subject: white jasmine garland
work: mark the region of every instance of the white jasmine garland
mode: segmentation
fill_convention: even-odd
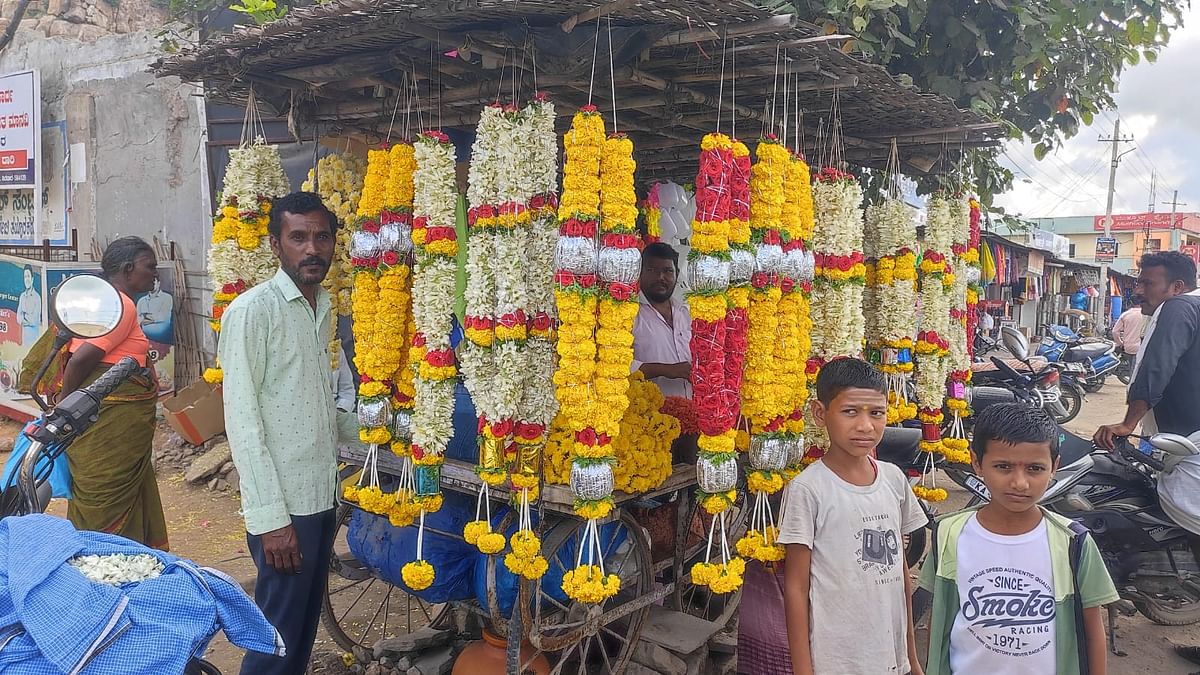
[[[812,246],[815,252],[844,256],[863,251],[863,230],[862,191],[856,180],[841,180],[836,182],[817,181],[812,184],[815,215],[815,224]]]
[[[90,582],[114,586],[136,583],[159,577],[165,570],[164,564],[152,554],[110,554],[108,555],[89,555],[79,556],[69,559],[68,564],[80,571]]]
[[[453,419],[455,378],[439,381],[424,380],[418,377],[415,381],[416,403],[413,413],[413,443],[421,447],[426,454],[444,455],[453,434]]]
[[[222,195],[226,201],[231,197],[236,197],[240,209],[257,208],[258,197],[262,196],[272,199],[284,196],[290,192],[290,185],[283,169],[277,146],[265,144],[262,138],[257,138],[252,144],[231,150],[223,186]]]

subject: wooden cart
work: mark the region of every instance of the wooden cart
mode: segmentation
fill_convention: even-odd
[[[502,554],[486,557],[487,603],[471,600],[431,605],[378,577],[350,554],[343,535],[354,505],[342,504],[338,511],[339,527],[323,615],[326,627],[342,649],[371,649],[378,640],[427,626],[450,627],[451,605],[480,616],[490,631],[509,640],[509,673],[521,672],[516,646],[524,639],[551,661],[553,673],[623,673],[654,604],[709,621],[713,633],[722,628],[739,605],[740,592],[721,597],[691,583],[688,571],[692,563],[704,558],[708,518],[694,500],[695,468],[689,464],[676,464],[670,477],[659,488],[642,494],[615,493],[617,508],[605,522],[612,535],[606,536],[605,567],[621,577],[621,592],[605,602],[594,606],[562,600],[561,593],[550,594],[544,580],[520,581],[514,610],[507,616],[501,611],[495,566],[503,565]],[[572,512],[573,494],[566,485],[543,485],[537,529],[551,571],[564,572],[563,560],[572,560],[585,522]],[[636,505],[653,501],[675,510],[674,547],[668,554],[653,557],[648,533],[634,513]],[[448,458],[442,470],[442,489],[476,496],[481,484],[472,464]],[[745,531],[748,510],[740,500],[726,518],[734,541]],[[342,476],[352,475],[364,462],[365,452],[345,449],[340,458],[346,467]],[[389,453],[379,453],[378,469],[381,474],[400,472],[400,459]],[[508,502],[508,490],[492,488],[493,501]],[[504,533],[514,516],[511,512],[498,528]],[[462,532],[433,532],[461,539]]]

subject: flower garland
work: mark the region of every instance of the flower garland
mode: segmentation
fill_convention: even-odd
[[[783,408],[788,413],[784,425],[784,438],[790,450],[785,478],[793,477],[803,466],[806,448],[804,437],[807,404],[815,384],[815,369],[810,379],[807,364],[812,345],[811,293],[815,269],[815,258],[807,248],[813,237],[814,217],[810,168],[801,155],[792,155],[785,180],[785,197],[781,219],[784,259],[779,306],[779,333],[782,339],[776,343],[776,359],[783,383],[790,395],[790,403]]]
[[[596,360],[600,326],[607,320],[609,328],[618,325],[612,314],[617,305],[599,286],[599,253],[596,242],[601,214],[602,191],[622,190],[625,186],[612,183],[606,187],[601,172],[606,139],[603,119],[590,104],[577,112],[563,140],[566,158],[563,181],[563,193],[558,212],[560,238],[556,250],[555,294],[560,320],[559,367],[554,376],[559,407],[573,436],[571,486],[576,496],[575,512],[588,521],[580,538],[577,567],[563,576],[562,589],[574,600],[587,603],[601,602],[619,591],[620,578],[604,572],[596,520],[612,513],[613,458],[612,439],[618,435],[620,415],[614,418],[601,400],[625,395],[624,388],[609,387],[601,392],[599,383],[609,383],[614,372],[603,373]],[[607,316],[600,317],[601,294],[607,295]],[[616,169],[613,158],[606,165]]]
[[[278,263],[270,247],[267,229],[272,199],[287,194],[290,190],[277,147],[256,139],[253,143],[231,150],[221,195],[221,208],[214,220],[208,267],[214,288],[211,326],[215,332],[220,332],[220,319],[231,301],[248,289],[272,277],[278,269]],[[219,384],[223,378],[219,364],[204,371],[204,379],[211,384]]]
[[[456,188],[454,146],[446,135],[437,131],[426,131],[419,136],[414,151],[415,162],[412,237],[415,253],[413,292],[413,320],[415,327],[410,356],[416,374],[411,449],[414,468],[414,501],[421,508],[416,559],[401,570],[406,583],[415,590],[423,590],[409,580],[409,571],[422,574],[413,581],[431,584],[434,578],[434,568],[421,556],[425,514],[439,510],[442,504],[440,476],[446,448],[453,433],[452,418],[457,370],[449,340],[452,325],[458,244],[455,231]]]
[[[660,183],[655,183],[650,189],[645,200],[640,201],[638,205],[646,225],[646,232],[643,238],[647,244],[661,241],[662,237],[661,224],[661,212],[659,195]]]
[[[794,409],[792,391],[778,378],[779,360],[791,357],[793,373],[799,370],[799,356],[788,342],[797,321],[779,310],[784,291],[780,281],[788,274],[781,230],[786,199],[785,187],[792,160],[790,152],[771,135],[759,141],[756,151],[758,161],[751,171],[751,223],[756,263],[751,283],[746,379],[748,384],[743,393],[743,413],[749,421],[753,435],[749,442],[750,464],[747,487],[755,499],[750,528],[736,546],[740,555],[766,562],[781,559],[782,547],[775,544],[776,532],[768,497],[782,488],[788,456],[786,438],[788,418]],[[795,291],[795,278],[787,278],[789,289]],[[795,206],[788,211],[789,217],[798,218]],[[785,307],[791,311],[793,303],[789,302]],[[781,323],[785,331],[781,340]]]
[[[951,303],[948,288],[954,284],[953,272],[949,260],[954,228],[951,218],[950,204],[943,195],[935,195],[929,200],[925,247],[920,265],[921,324],[916,345],[917,363],[916,389],[923,434],[920,449],[930,455],[927,463],[932,463],[932,453],[944,451],[940,427],[944,419],[942,408],[945,394],[948,365],[950,318]]]
[[[744,341],[744,313],[738,314],[743,296],[748,304],[748,288],[738,288],[730,294],[730,241],[749,243],[748,198],[745,207],[747,219],[743,229],[742,208],[737,196],[748,195],[749,171],[742,172],[749,160],[745,146],[718,132],[703,137],[696,186],[696,209],[689,261],[690,292],[686,295],[692,319],[691,347],[693,392],[700,423],[699,454],[696,466],[699,486],[697,499],[712,517],[704,563],[697,563],[691,571],[693,582],[708,585],[715,592],[728,592],[740,587],[741,580],[725,542],[725,511],[737,500],[735,426],[739,405],[740,371],[731,382],[728,360],[746,347],[733,343],[739,337]],[[720,563],[709,563],[716,523],[720,522]],[[735,332],[734,340],[728,339],[731,326]],[[746,181],[745,192],[739,182]]]
[[[876,339],[870,346],[872,362],[877,363],[888,379],[888,424],[892,425],[916,418],[918,413],[916,402],[911,400],[911,379],[914,368],[913,350],[916,342],[916,314],[910,309],[916,306],[916,230],[913,210],[901,200],[890,197],[866,209],[867,231],[879,233],[876,244],[878,256],[875,273],[878,297],[874,308],[876,331]]]
[[[949,342],[947,396],[946,407],[950,412],[951,422],[943,438],[943,453],[950,462],[969,463],[968,441],[963,421],[970,413],[966,395],[966,390],[971,378],[969,346],[970,337],[967,331],[969,313],[968,304],[968,265],[965,259],[970,243],[970,208],[966,197],[956,197],[950,203],[950,216],[953,227],[953,238],[952,245],[954,274],[953,284],[948,290],[951,305],[948,338]]]
[[[811,350],[807,370],[813,380],[822,365],[836,357],[861,355],[865,325],[862,309],[866,270],[863,253],[862,190],[853,175],[828,167],[817,173],[812,189],[815,220],[812,244],[815,256],[815,268],[811,312],[813,325]],[[813,460],[823,455],[829,443],[823,431],[813,425],[807,457]]]
[[[667,401],[654,383],[646,381],[640,370],[632,373],[628,395],[631,402],[620,423],[623,432],[612,441],[615,455],[614,474],[614,490],[630,493],[640,493],[657,488],[671,475],[672,465],[671,446],[681,432],[681,422],[667,411]],[[571,472],[570,449],[572,436],[561,413],[554,421],[545,449],[544,473],[546,482],[552,484],[568,484]]]

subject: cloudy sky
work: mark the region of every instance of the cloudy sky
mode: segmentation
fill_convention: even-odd
[[[1121,119],[1121,136],[1132,136],[1135,142],[1123,144],[1120,151],[1132,150],[1121,159],[1117,174],[1113,213],[1139,213],[1148,210],[1153,172],[1157,173],[1155,204],[1156,211],[1170,211],[1173,190],[1179,190],[1180,211],[1200,212],[1200,61],[1200,2],[1185,15],[1184,27],[1174,34],[1167,48],[1160,53],[1157,63],[1142,62],[1124,72],[1116,98],[1117,108],[1096,116],[1092,126],[1084,129],[1056,152],[1039,162],[1033,158],[1032,146],[1011,142],[1000,160],[1017,175],[1013,190],[995,200],[1010,212],[1030,218],[1052,216],[1104,214],[1111,145],[1098,142],[1099,136],[1110,137],[1117,117]]]

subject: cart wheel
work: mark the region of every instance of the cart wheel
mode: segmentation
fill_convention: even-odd
[[[376,576],[354,557],[346,541],[346,530],[353,507],[341,503],[336,512],[337,525],[330,565],[330,573],[322,610],[322,622],[332,638],[343,650],[350,651],[356,646],[370,651],[378,640],[412,632],[426,626],[440,627],[450,617],[449,604],[431,604]]]
[[[706,586],[698,586],[691,583],[690,570],[693,564],[704,560],[710,517],[693,498],[689,499],[691,504],[682,548],[684,557],[683,576],[676,585],[674,599],[676,609],[709,621],[717,621],[723,618],[728,619],[740,604],[740,590],[727,594],[714,594]],[[748,527],[749,511],[745,490],[740,490],[736,501],[726,512],[726,531],[731,553],[736,542],[745,534]]]
[[[603,537],[605,571],[620,576],[622,588],[617,595],[598,605],[586,605],[569,600],[565,603],[547,593],[548,588],[538,584],[531,618],[529,641],[541,653],[545,653],[553,664],[552,675],[589,675],[597,673],[618,674],[624,672],[650,610],[649,594],[653,591],[653,569],[649,545],[643,530],[631,514],[623,513],[612,530]],[[558,578],[573,565],[584,523],[573,519],[560,522],[548,535],[543,545],[543,554],[549,562],[551,576]]]

